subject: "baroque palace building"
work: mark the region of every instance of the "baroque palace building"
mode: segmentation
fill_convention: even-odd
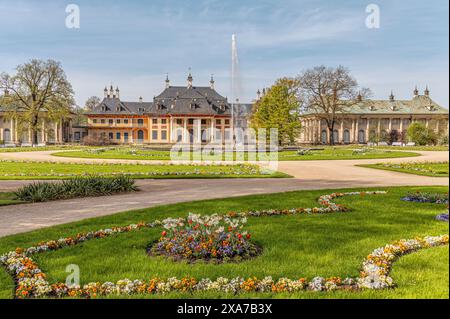
[[[212,76],[208,87],[198,87],[193,85],[193,76],[189,74],[186,86],[171,86],[168,76],[165,82],[165,88],[162,93],[154,97],[152,102],[144,102],[141,96],[138,102],[126,102],[121,100],[119,88],[105,88],[103,101],[87,114],[88,120],[88,135],[92,138],[105,138],[118,144],[131,143],[167,144],[174,143],[206,143],[213,142],[220,143],[232,139],[233,118],[237,121],[246,121],[246,117],[238,112],[236,116],[232,116],[232,106],[225,97],[221,96],[215,89],[215,82]],[[239,109],[248,109],[248,105],[241,105]]]
[[[427,87],[423,95],[419,95],[417,87],[413,92],[413,96],[411,100],[396,100],[392,92],[388,100],[363,100],[359,95],[359,103],[356,104],[339,114],[333,135],[333,140],[339,144],[366,144],[382,137],[392,135],[397,136],[397,142],[405,142],[405,133],[411,123],[420,122],[432,129],[439,134],[449,134],[449,114],[448,110],[439,105],[430,98],[430,92]],[[320,114],[306,113],[301,116],[301,120],[303,129],[299,139],[299,143],[310,144],[328,144],[330,135],[326,123],[323,119]]]

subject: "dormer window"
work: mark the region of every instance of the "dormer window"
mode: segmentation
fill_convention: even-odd
[[[428,107],[427,105],[427,109],[430,111],[434,111],[434,107],[431,103]]]
[[[107,107],[106,106],[102,106],[102,111],[105,112],[107,111]]]
[[[119,106],[117,106],[116,109],[117,112],[120,112],[121,111],[121,107]]]
[[[391,108],[392,111],[396,111],[396,105],[394,104],[392,104],[390,108]]]
[[[142,113],[146,110],[144,108],[140,107],[138,110],[138,112]]]
[[[375,110],[375,106],[374,105],[370,105],[369,109],[371,110],[369,111],[374,111]]]

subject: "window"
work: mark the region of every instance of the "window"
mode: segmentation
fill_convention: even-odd
[[[137,124],[138,122],[138,125],[142,126],[144,124],[144,120],[142,119],[138,119]]]
[[[119,120],[118,118],[116,121],[117,124],[120,124],[121,122],[120,118]]]
[[[97,119],[93,119],[92,121],[94,124],[97,123]]]
[[[124,135],[124,141],[127,142],[128,142],[129,137],[129,133],[127,132],[125,132]]]
[[[157,140],[158,138],[158,131],[157,130],[153,130],[152,133],[152,140]]]
[[[229,125],[230,124],[230,120],[228,119],[225,120],[225,125]]]
[[[121,140],[121,134],[122,133],[118,132],[116,134],[116,140]]]
[[[221,124],[221,120],[219,119],[217,119],[216,122],[217,125],[220,125]]]
[[[206,125],[206,120],[204,119],[202,119],[201,122],[202,125]]]
[[[109,119],[109,124],[112,125],[113,125],[113,121],[114,123],[113,119]]]
[[[188,122],[191,126],[192,125],[194,124],[194,119],[189,119]]]
[[[183,120],[181,119],[177,119],[176,122],[176,124],[181,125],[183,124]]]
[[[166,130],[162,130],[161,133],[161,139],[163,140],[167,140],[167,131]]]
[[[101,124],[105,124],[105,119],[101,119]]]
[[[114,135],[111,131],[109,134],[109,139],[113,139]]]
[[[128,124],[129,122],[128,118],[127,120],[126,118],[124,121],[124,124]]]
[[[74,132],[74,138],[77,142],[78,141],[81,139],[80,132]]]
[[[152,119],[152,124],[156,125],[157,123],[158,125],[158,120],[156,119]]]
[[[167,124],[167,119],[161,119],[161,124]]]

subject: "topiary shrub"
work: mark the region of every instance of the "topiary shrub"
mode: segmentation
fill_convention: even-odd
[[[82,178],[76,178],[59,182],[37,182],[24,186],[14,193],[19,200],[30,202],[44,202],[48,201],[66,199],[86,197],[111,195],[117,193],[136,191],[138,190],[135,185],[135,181],[127,176],[123,176],[111,178],[103,178],[92,176],[94,177]]]
[[[409,142],[413,142],[417,145],[436,145],[438,140],[437,134],[432,130],[426,127],[424,124],[416,122],[410,125],[407,131],[407,135]]]

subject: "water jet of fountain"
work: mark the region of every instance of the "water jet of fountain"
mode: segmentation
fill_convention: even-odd
[[[239,66],[239,62],[237,48],[236,34],[232,34],[232,54],[231,77],[231,102],[232,106],[231,113],[232,117],[233,129],[236,128],[236,124],[235,117],[240,115],[240,104],[242,92],[242,84],[240,74]]]

